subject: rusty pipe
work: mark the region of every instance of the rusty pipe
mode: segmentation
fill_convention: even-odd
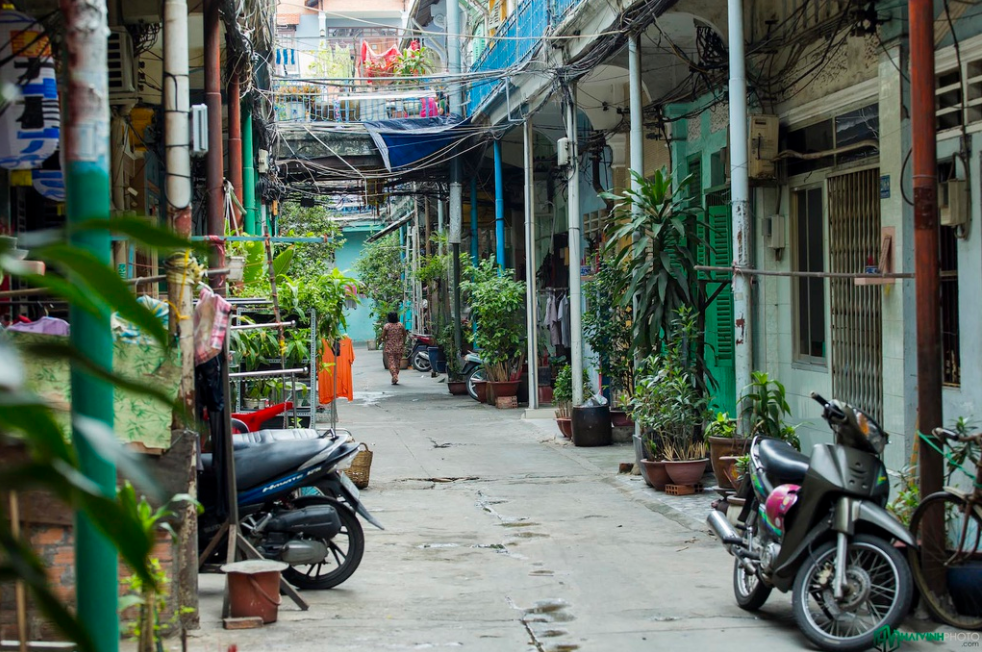
[[[939,233],[938,215],[935,107],[935,71],[934,6],[932,0],[909,0],[909,28],[911,72],[911,121],[913,160],[915,288],[917,323],[918,432],[933,438],[932,430],[942,425],[942,363],[940,317]],[[945,579],[941,567],[928,567],[928,562],[939,559],[943,542],[939,533],[944,533],[939,510],[933,523],[923,523],[922,532],[936,534],[924,538],[922,545],[927,580],[934,590],[943,590]],[[942,490],[944,465],[941,453],[926,445],[920,447],[919,474],[921,497]]]
[[[242,138],[241,106],[240,102],[241,96],[240,72],[237,70],[231,73],[226,96],[228,101],[228,159],[229,179],[233,187],[238,203],[232,206],[232,229],[237,233],[241,231],[242,217],[238,207],[243,205],[243,161]]]
[[[207,217],[207,231],[209,235],[224,236],[224,202],[223,189],[224,177],[221,82],[220,17],[219,0],[204,0],[204,61],[205,97],[208,113],[208,151],[206,159]],[[214,268],[224,268],[224,245],[216,243],[209,253],[209,267]],[[225,294],[225,276],[215,276],[210,279],[213,288],[220,294]]]

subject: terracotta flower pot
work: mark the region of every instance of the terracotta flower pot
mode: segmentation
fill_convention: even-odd
[[[556,420],[558,426],[561,432],[566,439],[571,439],[572,435],[572,419],[568,417],[557,417]]]
[[[748,452],[751,440],[742,438],[712,437],[708,438],[710,450],[710,458],[712,466],[712,470],[720,487],[725,489],[730,488],[735,488],[720,465],[720,458],[724,456],[741,456]]]
[[[612,427],[633,427],[634,423],[629,414],[623,410],[611,410],[610,412]]]
[[[456,396],[463,395],[467,394],[467,387],[466,382],[462,381],[448,381],[447,385],[450,393]]]
[[[723,475],[716,475],[720,488],[727,488],[724,483],[730,487],[735,488],[738,486],[739,478],[736,463],[740,456],[723,456],[719,458],[718,464],[719,472]],[[714,474],[717,472],[714,467]]]
[[[666,486],[670,480],[667,471],[665,461],[656,461],[641,459],[641,469],[642,475],[646,483],[657,491],[664,491]]]
[[[473,381],[473,383],[477,397],[478,402],[483,403],[487,403],[487,395],[488,383],[485,381]]]
[[[666,469],[673,484],[680,485],[689,485],[698,483],[705,473],[707,460],[704,458],[696,460],[674,461],[666,461]]]
[[[490,382],[495,398],[499,398],[517,396],[518,390],[520,385],[520,381],[506,381],[502,382]]]

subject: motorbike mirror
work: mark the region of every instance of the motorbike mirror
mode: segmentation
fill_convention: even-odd
[[[828,405],[828,401],[822,397],[822,396],[815,392],[811,392],[810,395],[811,398],[823,406],[823,407]]]

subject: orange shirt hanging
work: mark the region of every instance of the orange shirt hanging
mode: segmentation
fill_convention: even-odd
[[[337,396],[353,400],[352,366],[355,358],[353,344],[349,337],[345,337],[340,342],[340,354],[336,356],[326,340],[322,340],[324,353],[321,360],[322,364],[318,372],[318,402],[323,405],[331,403],[335,398],[335,373],[338,377],[336,386]]]

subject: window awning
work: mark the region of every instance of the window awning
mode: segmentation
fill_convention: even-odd
[[[455,115],[429,117],[418,117],[364,122],[363,124],[379,151],[387,169],[391,171],[422,162],[431,162],[436,159],[447,160],[455,146],[469,134],[463,128],[469,121]]]

